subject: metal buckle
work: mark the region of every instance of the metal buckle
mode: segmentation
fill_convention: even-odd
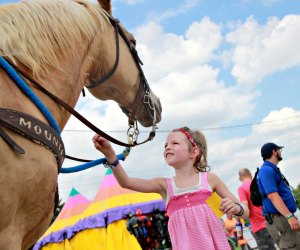
[[[137,122],[136,120],[133,125],[131,124],[130,124],[128,129],[127,131],[128,143],[131,144],[136,144],[138,137],[139,133],[140,133],[138,129]]]

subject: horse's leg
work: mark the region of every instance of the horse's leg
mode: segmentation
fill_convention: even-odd
[[[34,244],[43,234],[49,225],[53,214],[54,200],[55,191],[57,183],[57,167],[55,157],[49,150],[22,137],[13,135],[17,141],[26,151],[25,155],[20,155],[14,151],[0,138],[0,194],[0,249],[11,250],[26,250]]]

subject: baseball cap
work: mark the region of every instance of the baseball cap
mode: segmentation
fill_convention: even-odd
[[[264,159],[268,158],[272,155],[272,151],[275,150],[284,148],[283,146],[279,146],[274,143],[269,143],[271,142],[264,144],[261,149],[261,155]]]

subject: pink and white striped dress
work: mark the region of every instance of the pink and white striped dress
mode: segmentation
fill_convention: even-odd
[[[212,193],[209,188],[207,178],[207,173],[205,172],[199,174],[199,184],[193,188],[183,189],[176,188],[174,180],[171,178],[166,178],[168,193],[166,210],[169,217],[168,228],[172,244],[172,250],[231,250],[224,232],[222,222],[214,213],[205,201]]]

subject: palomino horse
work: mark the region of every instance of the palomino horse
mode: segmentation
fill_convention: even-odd
[[[32,0],[19,3],[0,6],[0,56],[28,76],[21,75],[24,80],[53,116],[62,131],[71,115],[56,102],[32,83],[35,81],[74,108],[84,86],[87,86],[92,95],[101,100],[111,99],[118,103],[122,109],[131,119],[135,119],[144,126],[149,127],[161,120],[161,107],[159,99],[153,94],[144,79],[139,66],[131,52],[134,48],[133,44],[128,47],[128,41],[123,37],[124,33],[130,41],[135,42],[131,34],[118,24],[112,25],[110,1],[100,1],[96,4],[79,0]],[[11,117],[15,114],[23,119],[23,126],[30,127],[37,134],[43,131],[45,137],[55,134],[50,133],[49,121],[36,105],[20,89],[4,69],[0,68],[0,136],[0,189],[0,249],[10,250],[27,249],[35,243],[49,225],[53,212],[58,173],[58,161],[56,156],[48,147],[29,139],[7,125],[5,115]],[[122,36],[116,30],[117,25],[122,32]],[[137,100],[136,95],[140,96]]]

